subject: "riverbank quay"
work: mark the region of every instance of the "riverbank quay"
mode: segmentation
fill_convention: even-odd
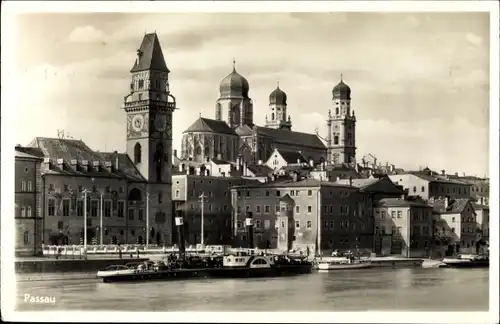
[[[116,257],[89,256],[85,259],[77,259],[61,258],[57,259],[53,257],[50,258],[46,257],[18,257],[15,261],[15,274],[32,273],[50,273],[73,272],[95,272],[111,265],[123,265],[134,262],[143,262],[149,260],[149,258],[134,258],[128,257],[118,258]]]
[[[392,256],[388,256],[386,257],[361,257],[362,260],[370,260],[372,268],[418,268],[422,267],[425,259],[419,258],[411,258]],[[332,257],[318,257],[315,259],[315,263],[322,261],[329,261]]]

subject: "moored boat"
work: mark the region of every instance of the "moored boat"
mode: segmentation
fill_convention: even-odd
[[[347,270],[348,269],[365,269],[371,267],[371,262],[368,260],[355,259],[343,257],[339,257],[337,258],[330,258],[326,260],[322,260],[317,263],[317,269],[320,271]]]
[[[489,268],[489,255],[459,255],[455,258],[445,258],[442,260],[444,267],[459,268]]]
[[[128,266],[124,265],[111,265],[113,266],[109,266],[106,268],[97,272],[97,277],[99,278],[103,278],[115,275],[131,274],[134,273],[134,269]]]
[[[160,280],[178,280],[200,278],[240,278],[290,276],[310,273],[312,269],[312,263],[301,259],[295,259],[284,256],[262,255],[254,255],[244,252],[240,252],[233,254],[225,255],[221,258],[211,258],[207,259],[195,258],[178,258],[167,263],[159,262],[153,266],[142,264],[130,272],[124,273],[108,274],[99,277],[105,282],[126,282]]]

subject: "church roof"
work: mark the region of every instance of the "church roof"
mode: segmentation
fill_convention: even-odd
[[[166,65],[162,50],[156,33],[145,34],[142,43],[137,53],[138,57],[135,62],[130,72],[137,72],[147,70],[153,70],[161,72],[170,72]]]
[[[229,127],[226,122],[220,120],[216,120],[200,117],[187,129],[182,133],[197,132],[202,132],[215,133],[233,135],[237,135],[234,130]]]
[[[292,164],[297,163],[297,161],[300,161],[300,163],[307,163],[307,161],[301,153],[297,151],[293,151],[277,150],[278,152],[283,158],[287,163]]]
[[[259,134],[273,138],[275,142],[285,144],[304,146],[312,147],[313,148],[326,149],[326,147],[321,140],[316,134],[311,134],[279,129],[275,129],[263,127],[256,127]]]

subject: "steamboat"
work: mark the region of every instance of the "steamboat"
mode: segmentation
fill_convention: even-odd
[[[489,255],[484,255],[460,255],[455,258],[446,258],[442,260],[443,264],[443,267],[456,268],[489,268]]]

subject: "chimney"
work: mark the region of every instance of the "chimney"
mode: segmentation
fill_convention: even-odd
[[[271,181],[275,181],[276,180],[276,176],[274,175],[275,174],[271,175]]]
[[[43,162],[44,171],[45,170],[50,170],[51,165],[50,158],[46,157],[44,157]]]
[[[191,168],[192,167],[188,165],[185,170],[187,175],[190,175]]]
[[[217,155],[217,159],[220,160],[222,160],[222,156],[219,152]]]
[[[393,172],[394,172],[395,166],[393,163],[390,167],[390,171]]]
[[[444,208],[447,209],[448,207],[449,202],[449,198],[447,195],[444,199]]]
[[[111,173],[113,172],[112,167],[112,162],[108,161],[106,161],[105,160],[104,165],[106,171]]]
[[[177,151],[175,148],[173,151],[173,156],[176,157],[177,157]]]
[[[314,167],[314,163],[313,159],[310,159],[309,164],[311,167]]]
[[[298,176],[296,172],[293,172],[292,174],[292,178],[294,182],[297,182],[298,178]]]
[[[100,165],[99,161],[93,161],[92,166],[93,164],[93,168],[97,171],[100,171]]]
[[[178,165],[179,172],[183,172],[184,170],[184,163],[183,165],[182,163]]]
[[[71,169],[75,171],[78,171],[77,160],[75,159],[71,159],[70,162]]]
[[[263,161],[262,160],[258,160],[258,165],[262,165],[263,163]]]
[[[82,160],[81,163],[81,167],[83,172],[88,172],[88,160]]]
[[[445,173],[445,170],[441,170],[441,173],[444,177]]]
[[[297,164],[301,164],[300,158],[297,159]]]

